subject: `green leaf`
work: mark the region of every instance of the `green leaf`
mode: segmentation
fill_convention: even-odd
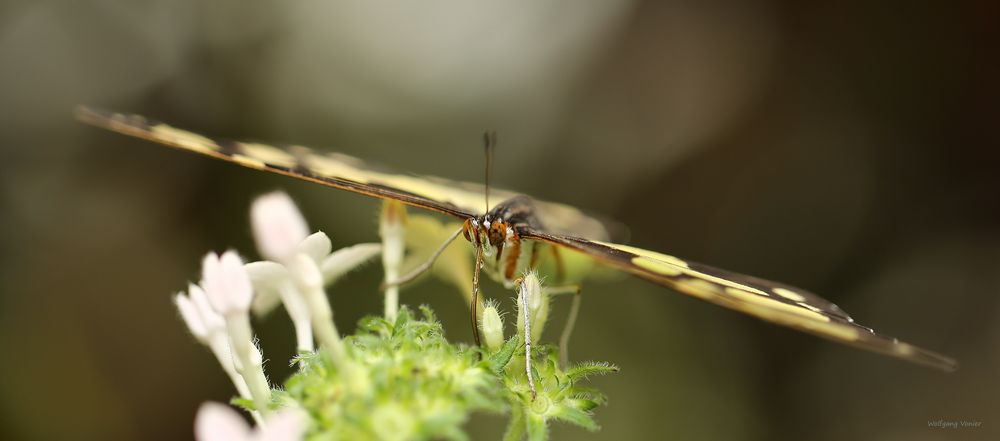
[[[433,323],[437,323],[438,321],[434,312],[427,304],[422,304],[418,307],[421,313],[423,321]]]
[[[503,441],[520,441],[526,433],[526,425],[523,408],[516,405],[512,411],[511,419],[504,434]]]
[[[398,310],[395,322],[393,325],[393,330],[397,332],[406,328],[407,325],[411,318],[411,314],[408,308],[404,306]]]
[[[358,329],[365,332],[381,334],[388,334],[391,328],[390,324],[382,317],[378,316],[367,316],[360,319],[358,323]]]
[[[241,398],[242,397],[235,397],[230,400],[230,404],[237,407],[241,408],[249,412],[252,412],[256,410],[256,406],[253,400]]]
[[[590,414],[584,411],[567,406],[558,406],[550,415],[554,418],[583,428],[590,431],[595,431],[599,430],[599,426],[595,422]]]
[[[618,372],[619,368],[606,362],[584,362],[574,366],[567,371],[566,374],[573,382],[595,375],[603,375]]]
[[[533,378],[536,384],[536,389],[542,388],[543,389],[547,379],[540,375],[538,370],[537,370],[534,362],[530,366],[532,373]]]
[[[596,401],[587,399],[577,398],[572,398],[570,399],[564,400],[564,405],[568,406],[572,408],[587,412],[599,406],[601,404]]]
[[[500,349],[489,357],[489,366],[495,375],[503,375],[503,371],[510,362],[516,351],[520,345],[520,339],[515,335],[508,339]]]
[[[538,416],[534,416],[530,415],[526,415],[526,427],[527,437],[529,441],[544,441],[548,439],[548,433],[546,421],[544,418]]]
[[[571,398],[583,399],[595,402],[599,405],[607,403],[607,399],[605,395],[595,388],[575,386],[566,390],[566,394]]]

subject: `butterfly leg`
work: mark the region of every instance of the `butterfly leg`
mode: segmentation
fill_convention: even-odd
[[[573,284],[554,287],[546,289],[547,295],[569,294],[573,295],[570,311],[560,336],[559,343],[559,355],[560,367],[564,369],[568,367],[568,350],[569,342],[575,326],[582,300],[581,291],[581,286],[578,284]]]
[[[518,287],[521,304],[519,309],[522,310],[524,327],[523,331],[525,347],[525,370],[528,384],[533,400],[537,396],[531,364],[532,360],[531,339],[531,320],[528,302],[527,289],[524,285],[524,278],[523,276],[513,280],[513,285]],[[504,271],[504,277],[507,281],[512,279],[516,270],[521,248],[521,240],[516,236],[511,239],[512,244],[506,261],[506,265]],[[537,245],[533,244],[532,253],[532,262],[528,265],[533,271],[536,261],[534,257],[537,249]]]
[[[565,280],[566,274],[565,262],[563,261],[561,253],[558,247],[553,246],[549,246],[553,259],[555,266],[555,277],[558,283],[561,283]]]
[[[512,280],[516,271],[521,251],[521,239],[516,236],[510,239],[511,246],[507,253],[504,271],[503,275],[505,280]],[[517,284],[515,281],[515,287]]]
[[[533,400],[536,398],[537,394],[533,378],[531,363],[532,359],[531,346],[531,339],[530,314],[527,295],[527,289],[523,284],[523,278],[518,278],[517,285],[520,286],[520,296],[521,303],[520,308],[523,312],[524,318],[525,365],[526,376]]]
[[[384,282],[380,285],[380,289],[384,290],[390,287],[400,286],[414,280],[421,275],[430,270],[434,263],[453,241],[461,234],[465,231],[465,227],[463,226],[446,239],[436,251],[424,262],[406,274],[394,280]]]
[[[532,244],[531,254],[530,255],[529,268],[533,269],[537,268],[540,256],[540,247],[546,246],[541,242],[537,241],[533,241]]]
[[[480,283],[479,282],[480,274],[483,263],[483,247],[480,246],[476,248],[476,258],[473,276],[473,289],[471,303],[471,319],[474,341],[476,346],[481,346],[481,343],[478,326],[478,313],[477,308],[479,300]]]
[[[560,336],[559,343],[559,355],[560,365],[564,370],[568,365],[568,351],[569,341],[575,326],[582,300],[581,293],[581,286],[577,284],[564,285],[549,288],[545,291],[550,295],[566,294],[568,293],[573,295],[570,311]],[[555,266],[555,277],[557,281],[562,282],[566,276],[565,264],[560,251],[557,247],[549,246]],[[535,257],[533,252],[532,260],[534,261]]]

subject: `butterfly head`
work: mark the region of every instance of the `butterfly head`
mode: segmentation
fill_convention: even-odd
[[[463,236],[469,241],[480,247],[491,248],[502,248],[503,244],[512,238],[515,233],[510,223],[506,222],[503,218],[493,218],[488,214],[475,218],[470,218],[466,220],[463,226]]]

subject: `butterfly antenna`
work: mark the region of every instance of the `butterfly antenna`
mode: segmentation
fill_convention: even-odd
[[[494,152],[497,142],[497,136],[495,131],[485,131],[484,135],[485,168],[485,213],[490,210],[489,198],[490,188],[490,179]]]

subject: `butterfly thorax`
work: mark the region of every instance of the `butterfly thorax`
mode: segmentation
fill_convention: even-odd
[[[526,196],[515,196],[496,205],[487,213],[477,217],[471,217],[465,221],[463,234],[466,239],[478,246],[494,247],[502,249],[503,245],[517,239],[519,230],[526,227],[539,230],[540,223],[536,215],[532,200]]]
[[[463,236],[478,248],[482,249],[485,256],[490,256],[496,253],[496,260],[499,265],[503,256],[507,256],[505,268],[501,272],[505,279],[511,279],[517,266],[517,261],[520,254],[521,236],[520,232],[526,229],[537,230],[541,229],[541,224],[536,214],[533,202],[528,196],[515,196],[496,205],[484,215],[468,218],[463,225]],[[504,253],[505,248],[508,252]]]

